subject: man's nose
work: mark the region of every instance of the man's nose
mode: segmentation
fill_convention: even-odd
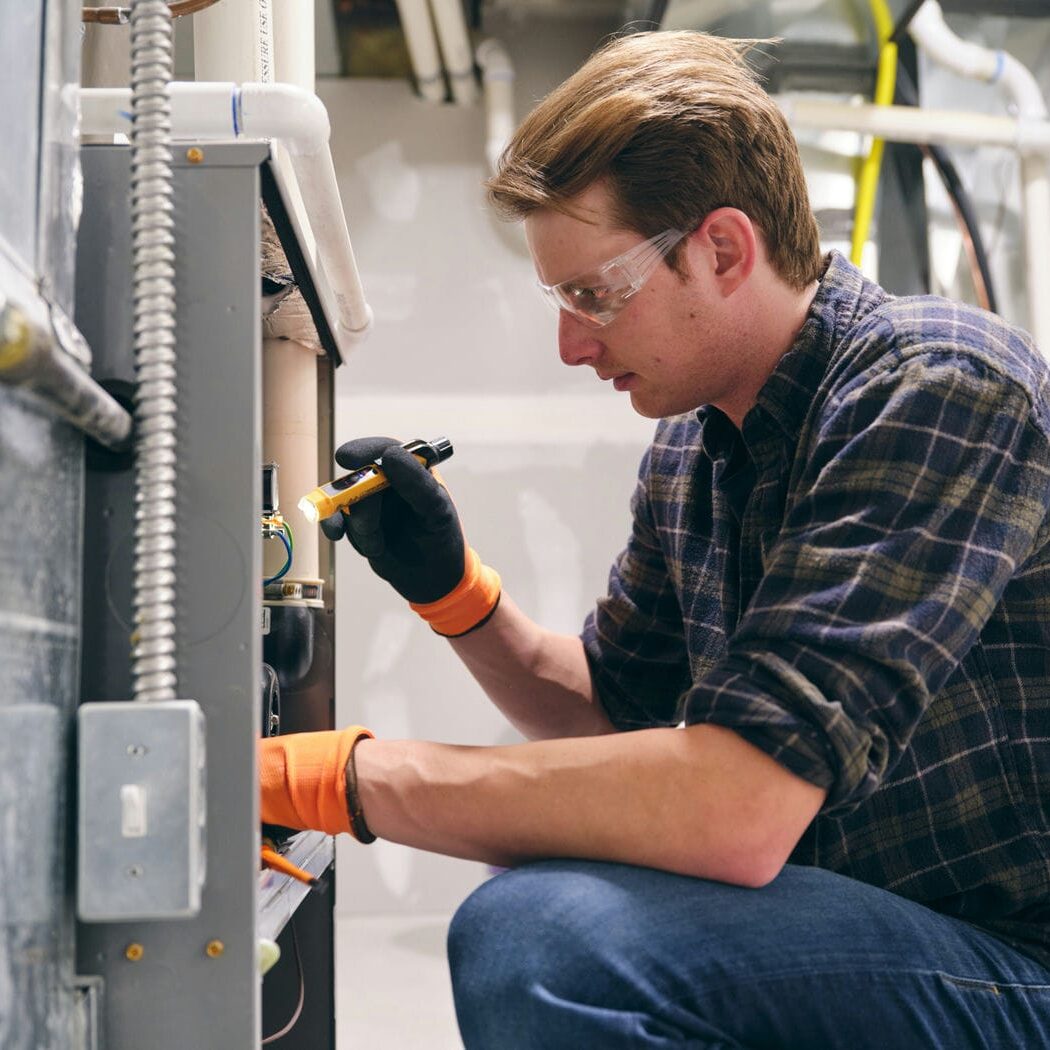
[[[558,333],[559,352],[562,362],[569,366],[593,365],[601,353],[602,344],[595,336],[595,329],[589,327],[563,309],[559,312]]]

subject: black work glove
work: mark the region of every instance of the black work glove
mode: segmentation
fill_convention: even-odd
[[[437,478],[396,440],[386,437],[367,437],[346,442],[336,451],[335,458],[340,467],[352,472],[381,458],[381,467],[391,486],[333,515],[319,523],[325,535],[334,542],[345,535],[353,547],[368,560],[372,569],[412,604],[427,604],[448,596],[464,579],[466,560],[466,545],[460,522],[451,497]]]

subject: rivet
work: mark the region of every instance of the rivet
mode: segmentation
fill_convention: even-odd
[[[218,958],[225,952],[225,946],[222,940],[214,939],[208,942],[205,948],[206,955],[211,958]]]
[[[193,164],[198,164],[203,162],[204,158],[204,152],[198,147],[189,147],[186,152],[186,157],[187,161]]]
[[[143,945],[137,942],[132,942],[126,946],[124,954],[126,959],[132,962],[136,962],[142,959],[144,955],[144,949]]]

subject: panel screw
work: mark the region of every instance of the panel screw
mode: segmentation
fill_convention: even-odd
[[[205,952],[207,956],[214,959],[219,957],[225,952],[225,946],[222,940],[214,939],[208,942],[205,948]]]
[[[203,162],[204,158],[204,152],[198,147],[189,147],[186,152],[186,157],[187,161],[193,164],[199,164]]]
[[[132,962],[136,962],[142,959],[144,955],[144,949],[143,945],[137,942],[132,942],[126,946],[124,954],[126,959]]]

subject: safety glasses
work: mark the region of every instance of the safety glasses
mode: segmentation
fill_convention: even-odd
[[[564,310],[591,327],[600,328],[609,324],[651,276],[657,266],[687,233],[676,229],[668,229],[602,264],[592,271],[552,285],[538,283],[547,301],[558,311]]]

